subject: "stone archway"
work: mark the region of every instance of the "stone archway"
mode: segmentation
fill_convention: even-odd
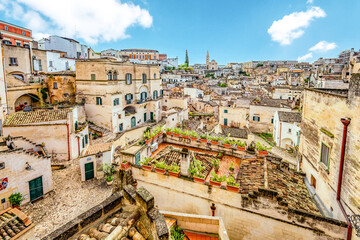
[[[24,110],[28,110],[37,105],[40,104],[41,99],[40,98],[40,97],[34,94],[28,93],[30,94],[24,94],[20,96],[15,100],[14,104],[14,108],[15,112]]]

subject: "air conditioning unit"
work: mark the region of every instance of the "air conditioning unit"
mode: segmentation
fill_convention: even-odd
[[[157,143],[153,143],[151,146],[151,152],[153,152],[157,150],[158,148],[158,143],[156,142]]]

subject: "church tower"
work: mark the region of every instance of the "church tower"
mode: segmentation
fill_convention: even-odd
[[[208,69],[209,66],[209,51],[207,51],[206,60],[206,65]]]

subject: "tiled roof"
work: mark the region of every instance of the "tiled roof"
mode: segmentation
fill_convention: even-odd
[[[17,112],[12,114],[7,117],[5,121],[4,126],[10,126],[27,125],[35,123],[49,122],[54,121],[64,120],[68,118],[68,113],[72,111],[72,109],[66,109],[48,110],[44,110],[28,112]]]
[[[17,238],[25,232],[32,228],[34,226],[27,216],[19,210],[14,208],[15,209],[13,209],[8,208],[10,209],[8,209],[4,211],[0,211],[0,239],[13,239]]]
[[[247,139],[248,137],[248,133],[246,129],[237,128],[227,127],[222,127],[222,130],[223,134],[227,136],[229,133],[230,135],[230,137],[241,138]]]
[[[101,152],[109,151],[111,149],[112,143],[110,142],[108,143],[101,143],[92,145],[91,144],[88,148],[85,154],[86,155],[90,155],[95,154]]]
[[[288,122],[292,123],[297,122],[301,122],[301,113],[297,112],[291,112],[279,111],[278,113],[280,122]]]

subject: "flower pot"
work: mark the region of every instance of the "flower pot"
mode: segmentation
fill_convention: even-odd
[[[217,174],[219,170],[219,166],[215,166],[214,169]]]
[[[178,177],[180,172],[176,173],[171,171],[168,171],[169,175],[171,176]]]
[[[194,181],[197,182],[201,183],[205,183],[205,179],[199,178],[197,177],[193,177]]]
[[[156,140],[158,137],[158,135],[157,135],[153,137],[152,140]]]
[[[268,155],[268,151],[259,151],[257,152],[261,155]]]
[[[190,136],[184,135],[182,135],[182,138],[188,139],[189,137]]]
[[[200,139],[201,142],[207,143],[208,140],[206,139]]]
[[[130,167],[130,163],[128,162],[124,163],[121,163],[121,168],[126,170],[127,169]]]
[[[156,136],[157,138],[161,136],[162,134],[162,132],[158,133]]]
[[[237,146],[237,149],[240,150],[245,151],[247,149],[244,147]]]
[[[230,185],[227,185],[227,190],[237,192],[239,191],[239,187],[234,186]]]
[[[191,140],[197,141],[197,137],[190,137]]]
[[[230,127],[227,125],[221,125],[221,127]]]
[[[176,133],[172,134],[177,137],[180,137],[180,134]]]
[[[109,186],[113,184],[113,180],[111,181],[107,181],[107,185]]]
[[[152,139],[148,139],[147,141],[146,139],[146,144],[147,144],[151,143]]]
[[[18,206],[12,206],[12,208],[15,208],[21,211],[21,208]]]
[[[166,134],[171,136],[172,135],[174,134],[171,132],[166,132]]]
[[[153,167],[153,166],[146,165],[142,165],[142,168],[146,170],[150,170],[151,171]]]
[[[218,182],[210,180],[210,185],[220,187],[221,186],[221,182]]]
[[[158,168],[155,167],[155,171],[159,173],[164,174],[166,171],[166,169],[162,169]]]
[[[227,148],[231,148],[231,145],[229,144],[225,144],[223,143],[222,145]]]
[[[212,145],[218,145],[220,143],[215,141],[210,141]]]

